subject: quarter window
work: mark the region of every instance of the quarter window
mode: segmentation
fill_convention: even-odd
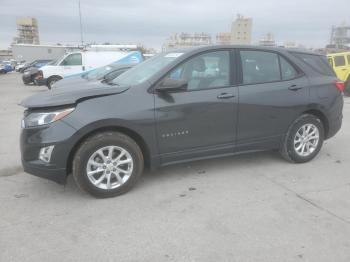
[[[340,66],[344,66],[345,64],[345,57],[343,56],[335,56],[334,58],[334,62],[336,67]]]
[[[61,65],[66,66],[82,65],[82,57],[80,53],[74,53],[76,54],[71,54],[64,59],[61,63]]]
[[[257,51],[241,51],[240,53],[242,66],[243,80],[243,84],[252,84],[270,82],[278,81],[281,79],[278,56],[277,54],[271,52]]]
[[[196,56],[176,68],[170,72],[171,73],[167,76],[173,79],[179,79],[186,80],[188,84],[188,90],[197,90],[229,86],[230,82],[230,55],[229,51],[216,51]]]

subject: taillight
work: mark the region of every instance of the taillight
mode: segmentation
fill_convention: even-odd
[[[344,90],[345,84],[343,81],[336,81],[335,84],[336,88],[341,92],[345,91]]]

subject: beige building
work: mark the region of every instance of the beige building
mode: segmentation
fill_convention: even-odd
[[[272,33],[268,33],[262,37],[259,41],[259,45],[261,46],[272,47],[276,46],[276,41],[275,43],[274,35]]]
[[[223,32],[225,33],[218,33],[216,36],[216,43],[219,44],[223,45],[227,45],[231,44],[231,33],[227,33]]]
[[[39,37],[37,18],[27,17],[21,17],[16,19],[17,31],[18,36],[14,38],[14,44],[40,44]]]
[[[246,18],[241,15],[238,15],[236,19],[232,22],[231,31],[232,32],[226,32],[218,33],[216,36],[216,43],[219,44],[230,44],[247,45],[251,44],[252,34],[252,18]]]
[[[191,47],[198,46],[210,45],[212,43],[211,36],[207,34],[203,33],[193,33],[195,34],[181,33],[179,34],[175,33],[168,38],[163,46],[163,50],[168,50],[172,49],[185,48]]]
[[[241,15],[238,15],[235,21],[233,21],[231,29],[231,43],[234,44],[238,44],[247,45],[251,44],[252,34],[252,18],[246,18]]]

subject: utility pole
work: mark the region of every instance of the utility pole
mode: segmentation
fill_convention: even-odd
[[[80,29],[80,33],[82,47],[84,44],[83,37],[83,33],[82,22],[81,11],[80,0],[78,2],[79,9],[79,13]]]

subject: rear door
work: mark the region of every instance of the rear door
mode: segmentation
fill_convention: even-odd
[[[239,115],[237,141],[238,150],[246,150],[272,147],[273,148],[278,146],[281,140],[282,135],[286,133],[289,126],[292,122],[298,116],[300,109],[304,107],[308,100],[309,94],[307,85],[308,81],[304,75],[285,57],[275,52],[249,49],[246,50],[242,49],[238,51],[238,62],[240,66],[239,105]]]

